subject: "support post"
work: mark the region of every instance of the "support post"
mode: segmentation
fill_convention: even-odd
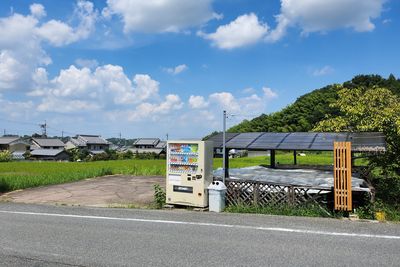
[[[224,162],[224,167],[225,165],[224,172],[224,177],[223,182],[225,185],[225,178],[229,178],[229,153],[229,149],[226,149],[225,151],[225,155],[228,155],[228,156],[225,157]]]
[[[297,153],[295,149],[293,152],[293,155],[294,165],[297,165]]]
[[[224,110],[223,113],[223,140],[222,144],[223,156],[223,182],[225,185],[225,178],[229,177],[229,173],[227,171],[227,167],[226,169],[227,164],[226,141],[226,110]],[[228,173],[228,177],[227,175]]]
[[[276,168],[275,159],[275,150],[270,150],[270,167],[272,168]]]

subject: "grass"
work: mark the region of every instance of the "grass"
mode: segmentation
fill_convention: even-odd
[[[0,192],[5,192],[14,190],[53,184],[57,184],[80,180],[94,177],[114,174],[141,175],[149,176],[154,175],[165,175],[166,168],[166,164],[165,160],[145,160],[135,159],[133,160],[99,161],[93,162],[10,162],[0,163]],[[333,158],[332,153],[326,152],[320,153],[309,153],[304,157],[297,157],[298,164],[327,165],[332,164]],[[264,157],[241,158],[230,159],[230,168],[238,168],[265,164],[269,164],[269,157]],[[293,157],[292,153],[279,152],[276,156],[276,161],[280,164],[293,164]],[[214,168],[222,167],[222,158],[214,159]]]
[[[115,161],[79,162],[16,162],[0,163],[0,192],[3,192],[33,187],[45,185],[65,183],[94,177],[115,174],[140,175],[165,175],[165,160],[117,160]]]
[[[225,209],[226,212],[239,213],[245,213],[266,214],[275,215],[294,216],[317,217],[333,217],[333,216],[316,205],[300,205],[296,206],[284,205],[269,206],[269,205],[264,206],[254,205],[235,205],[229,206]]]

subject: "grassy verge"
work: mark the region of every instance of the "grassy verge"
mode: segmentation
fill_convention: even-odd
[[[295,216],[318,217],[334,217],[326,211],[322,210],[319,206],[310,204],[308,205],[300,205],[296,206],[284,205],[273,206],[265,205],[267,206],[251,205],[235,205],[226,207],[225,211],[235,213],[246,213],[267,214],[274,215]]]

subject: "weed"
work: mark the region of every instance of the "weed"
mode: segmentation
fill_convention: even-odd
[[[285,204],[283,205],[234,205],[228,206],[225,210],[226,212],[241,213],[248,213],[269,214],[276,215],[295,216],[318,217],[332,217],[332,214],[328,213],[328,212],[317,205],[310,204],[300,205],[294,206]]]
[[[156,207],[156,208],[160,209],[165,205],[166,201],[166,194],[163,188],[158,184],[154,184],[154,200]]]

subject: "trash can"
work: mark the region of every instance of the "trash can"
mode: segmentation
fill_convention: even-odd
[[[225,197],[227,189],[223,182],[219,181],[214,181],[208,186],[209,196],[209,211],[216,212],[221,212],[224,210],[225,206]]]

